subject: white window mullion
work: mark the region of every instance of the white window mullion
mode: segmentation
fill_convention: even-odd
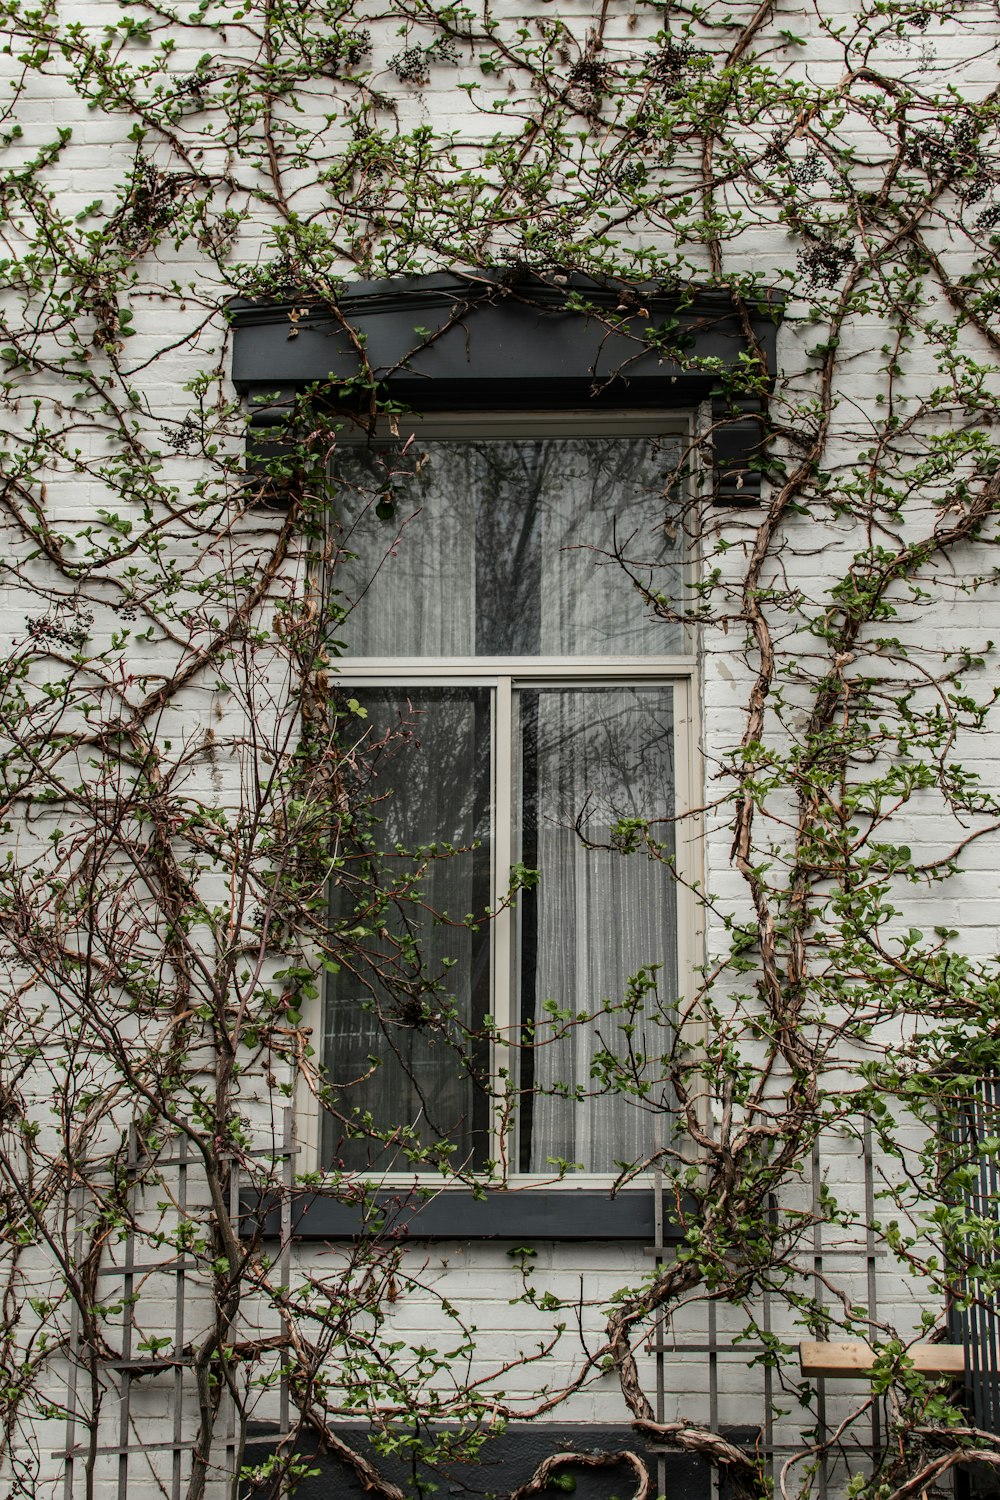
[[[574,846],[573,855],[575,866],[574,892],[575,954],[577,990],[563,997],[563,1004],[577,1013],[583,1008],[595,1013],[600,997],[590,989],[591,969],[590,944],[601,941],[598,934],[589,930],[588,917],[594,908],[590,898],[591,867],[583,842],[577,841]],[[576,1108],[574,1115],[575,1123],[573,1161],[587,1163],[591,1162],[593,1147],[593,1108],[590,1102]],[[575,1034],[575,1077],[570,1081],[582,1086],[589,1092],[591,1086],[590,1065],[594,1044],[590,1026],[579,1026]]]

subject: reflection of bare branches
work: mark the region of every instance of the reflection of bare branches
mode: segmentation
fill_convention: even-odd
[[[619,524],[654,538],[655,566],[667,569],[671,594],[681,586],[676,540],[662,516],[661,454],[644,439],[583,437],[575,439],[499,439],[446,443],[432,440],[385,507],[386,467],[378,451],[345,448],[338,456],[339,560],[335,586],[345,593],[357,653],[377,656],[482,655],[619,653],[663,648],[662,642],[645,642],[630,590],[621,588],[621,569],[587,566],[604,553]],[[382,536],[374,518],[389,519],[403,499],[412,514],[404,529],[394,525],[392,541]]]

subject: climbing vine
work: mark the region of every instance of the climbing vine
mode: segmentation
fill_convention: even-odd
[[[933,1339],[997,1293],[995,1210],[976,1196],[1000,1138],[986,1106],[999,1061],[996,925],[980,873],[995,867],[1000,814],[995,774],[1000,186],[995,6],[940,0],[851,0],[851,5],[534,3],[518,6],[304,0],[121,0],[82,12],[59,0],[2,0],[4,89],[0,104],[0,387],[6,652],[2,667],[0,1182],[5,1207],[1,1407],[9,1493],[37,1495],[56,1480],[47,1436],[73,1411],[79,1493],[96,1494],[121,1377],[183,1379],[188,1500],[251,1467],[259,1485],[294,1483],[317,1444],[388,1500],[400,1494],[345,1431],[370,1424],[378,1450],[449,1470],[512,1420],[552,1420],[610,1380],[635,1434],[704,1455],[749,1495],[768,1493],[767,1457],[695,1413],[658,1422],[642,1346],[702,1300],[727,1308],[773,1378],[772,1400],[799,1434],[776,1476],[785,1495],[812,1493],[825,1454],[853,1493],[905,1500],[964,1463],[996,1467],[1000,1449],[906,1353],[916,1330],[805,1257],[814,1229],[872,1234]],[[656,1061],[671,1101],[671,1149],[621,1165],[620,1187],[656,1165],[680,1245],[608,1294],[548,1276],[525,1245],[504,1265],[512,1304],[539,1313],[539,1335],[488,1359],[473,1313],[411,1253],[365,1173],[295,1164],[282,1116],[294,1103],[381,1147],[386,1134],[351,1112],[324,1073],[313,1008],[332,972],[395,993],[399,1017],[437,1030],[474,1073],[488,1026],[463,1031],[442,972],[423,969],[419,941],[387,914],[427,909],[427,868],[455,848],[379,853],[378,759],[414,725],[373,736],[363,703],[337,681],[344,607],[327,475],[349,417],[389,437],[374,503],[387,520],[424,461],[407,416],[369,374],[364,343],[342,306],[351,283],[443,271],[500,288],[558,292],[581,317],[649,319],[648,300],[726,290],[748,336],[738,369],[718,372],[727,399],[768,397],[760,504],[720,507],[698,482],[713,424],[681,452],[665,493],[688,554],[687,593],[669,598],[631,570],[651,615],[687,631],[704,680],[702,790],[674,831],[641,816],[614,830],[615,854],[676,869],[671,838],[705,841],[705,878],[693,882],[705,949],[679,1000],[685,1024]],[[299,297],[338,320],[360,363],[353,383],[296,397],[276,446],[247,462],[248,414],[231,384],[230,302],[291,305]],[[861,1339],[876,1351],[870,1386],[827,1431],[791,1357],[806,1336]],[[273,1226],[305,1187],[357,1208],[369,1231],[333,1255],[273,1261]],[[820,1144],[871,1139],[880,1161],[873,1203],[801,1191]],[[142,1274],[116,1299],[105,1276],[132,1257],[198,1283],[197,1317],[180,1348]],[[486,1191],[504,1164],[473,1170],[415,1136],[402,1142],[420,1182]],[[586,1092],[640,1097],[645,1074],[628,1053],[604,1056]],[[281,1384],[287,1427],[265,1465],[245,1459],[248,1421],[273,1420]],[[395,1326],[407,1302],[434,1303],[438,1345],[414,1346]],[[776,385],[751,330],[760,306],[782,310]],[[642,1457],[626,1449],[585,1462],[618,1465],[641,1500],[654,1490]],[[624,1025],[656,990],[655,970],[607,1003]],[[881,1450],[851,1454],[855,1426],[874,1403],[883,1409]],[[695,362],[676,323],[642,335],[664,359]],[[516,1086],[476,1075],[497,1110],[516,1108]],[[536,1494],[559,1479],[559,1454],[514,1494]],[[620,307],[589,303],[581,285],[618,288]],[[504,911],[537,879],[516,866]],[[179,1150],[192,1186],[182,1202],[173,1175]],[[765,1291],[782,1317],[763,1325]]]

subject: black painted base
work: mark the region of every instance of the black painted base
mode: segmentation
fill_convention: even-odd
[[[449,1463],[433,1468],[402,1455],[379,1456],[366,1427],[338,1426],[335,1433],[370,1461],[382,1476],[415,1500],[430,1500],[431,1496],[501,1497],[528,1482],[542,1461],[554,1453],[570,1452],[614,1454],[626,1449],[636,1453],[648,1466],[655,1494],[659,1493],[656,1451],[627,1424],[610,1425],[518,1423],[485,1443],[474,1463]],[[346,1464],[322,1451],[318,1440],[299,1445],[294,1461],[308,1471],[293,1490],[297,1500],[372,1499],[372,1493]],[[561,1495],[572,1494],[575,1500],[629,1500],[635,1493],[634,1471],[626,1462],[595,1469],[580,1465],[561,1466],[542,1494],[542,1500],[558,1500]],[[665,1493],[668,1500],[710,1500],[711,1476],[708,1463],[695,1454],[669,1453],[665,1457]],[[264,1429],[251,1427],[245,1461],[247,1467],[263,1464],[277,1449],[275,1438]],[[248,1481],[243,1490],[244,1500],[275,1500],[281,1492],[281,1475],[277,1473],[255,1484]],[[744,1432],[726,1434],[739,1442],[753,1439]]]

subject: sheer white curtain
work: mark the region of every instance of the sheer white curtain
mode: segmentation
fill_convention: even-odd
[[[360,657],[645,655],[683,650],[680,628],[659,620],[613,554],[618,546],[632,571],[648,588],[675,600],[680,584],[679,539],[667,517],[670,507],[664,484],[677,458],[675,444],[647,438],[493,439],[471,442],[430,442],[395,460],[380,450],[346,448],[337,458],[333,481],[339,555],[332,582],[349,614],[336,633]]]
[[[615,1171],[617,1162],[645,1159],[663,1128],[662,1106],[670,1107],[658,1060],[671,1044],[676,998],[676,895],[670,870],[641,849],[626,855],[614,849],[614,827],[624,818],[669,819],[674,807],[672,696],[669,686],[542,691],[521,694],[521,848],[527,863],[535,858],[541,875],[536,891],[523,902],[520,921],[522,1002],[534,1027],[535,1044],[525,1055],[521,1084],[534,1090],[525,1107],[522,1170],[545,1172],[551,1158],[572,1162],[591,1172]],[[628,1003],[628,979],[656,964],[656,986],[636,1004]],[[621,1071],[605,1071],[594,1062],[602,1052],[622,1061]],[[652,830],[669,854],[674,844],[670,824]],[[569,1019],[551,1016],[546,1001],[569,1013]]]
[[[670,508],[664,480],[676,459],[676,452],[646,438],[550,439],[545,491],[540,497],[543,573],[541,602],[543,655],[639,656],[683,651],[680,627],[659,620],[629,576],[629,572],[651,590],[676,600],[680,584],[678,534],[667,518]],[[616,558],[616,550],[622,553],[628,572]]]
[[[378,450],[347,448],[337,456],[332,483],[338,557],[332,584],[348,614],[335,633],[357,657],[445,657],[474,655],[476,628],[475,516],[477,484],[477,455],[467,444],[432,444],[425,463],[418,467],[415,455],[394,460]],[[389,492],[394,497],[388,507],[383,498]],[[392,469],[406,470],[389,479]]]

